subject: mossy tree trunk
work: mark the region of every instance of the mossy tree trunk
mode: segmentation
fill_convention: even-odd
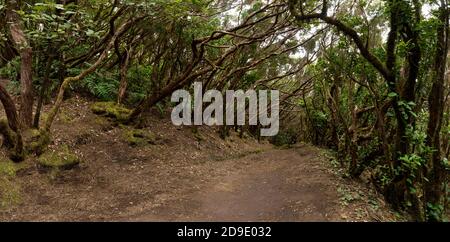
[[[130,57],[132,53],[133,49],[131,46],[130,49],[125,51],[123,55],[120,59],[120,81],[118,93],[117,103],[120,104],[124,101],[127,88],[128,84],[127,76],[129,64],[130,64]]]
[[[441,0],[441,6],[439,10],[439,17],[440,23],[437,32],[437,41],[435,61],[434,80],[431,91],[429,95],[429,108],[430,116],[428,124],[426,144],[433,149],[426,167],[426,176],[428,180],[425,184],[425,206],[427,213],[427,219],[432,221],[441,220],[444,212],[445,188],[444,184],[446,176],[445,168],[442,159],[440,133],[443,119],[444,99],[444,92],[445,74],[449,41],[449,9],[446,0]]]
[[[4,87],[0,85],[0,100],[3,105],[8,120],[7,125],[1,125],[0,133],[1,133],[5,136],[5,140],[11,144],[7,144],[13,148],[11,155],[11,159],[15,161],[22,161],[24,158],[23,144],[19,121],[18,119],[17,112],[14,102]]]
[[[34,117],[33,127],[35,128],[39,128],[39,124],[42,108],[45,100],[47,96],[47,92],[49,88],[50,84],[50,78],[49,78],[51,70],[51,66],[53,62],[53,58],[55,58],[51,55],[50,55],[47,60],[44,75],[42,79],[41,87],[40,92],[38,99],[35,116]]]
[[[20,103],[20,121],[22,126],[29,129],[32,125],[33,104],[34,100],[33,96],[32,73],[32,49],[24,33],[22,24],[21,19],[16,10],[19,9],[19,2],[14,0],[6,1],[7,5],[6,14],[9,25],[11,36],[15,44],[16,48],[19,53],[21,58],[20,77],[21,88]]]

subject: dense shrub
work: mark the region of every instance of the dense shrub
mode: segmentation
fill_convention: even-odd
[[[283,146],[287,145],[289,146],[294,144],[297,143],[297,132],[294,131],[296,130],[290,129],[286,130],[282,130],[276,135],[271,138],[270,142],[275,145],[278,146]]]

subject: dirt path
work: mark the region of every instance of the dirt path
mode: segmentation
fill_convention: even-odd
[[[221,169],[225,174],[216,178],[197,193],[186,195],[182,202],[169,205],[155,214],[139,216],[131,220],[150,220],[157,219],[166,220],[207,221],[326,221],[339,219],[339,215],[336,209],[339,198],[335,186],[332,182],[333,178],[320,164],[318,159],[315,159],[315,155],[304,147],[285,150],[273,150],[251,155],[238,159],[223,162]],[[167,211],[175,211],[178,207],[178,212],[167,217]]]
[[[107,220],[120,221],[313,221],[378,220],[385,220],[384,216],[387,212],[378,210],[368,211],[367,199],[363,199],[346,206],[342,205],[342,195],[338,191],[344,184],[324,164],[324,159],[319,154],[318,149],[310,146],[302,146],[289,149],[271,149],[238,158],[218,161],[208,161],[192,167],[189,173],[173,166],[173,173],[167,176],[167,181],[159,181],[150,185],[131,184],[131,176],[126,180],[119,174],[114,183],[95,188],[89,186],[77,192],[70,184],[71,175],[67,175],[54,190],[44,187],[29,195],[31,202],[7,213],[0,213],[0,220],[75,221]],[[354,212],[365,207],[366,214],[357,216]],[[138,175],[136,179],[154,180],[158,178],[150,176],[143,177]],[[149,180],[141,184],[151,184]],[[353,188],[356,184],[346,185]],[[81,189],[78,184],[75,189]],[[103,179],[102,183],[109,183]],[[125,187],[119,188],[119,184]]]
[[[205,198],[202,209],[203,214],[199,218],[205,215],[212,220],[277,220],[284,221],[307,220],[328,220],[334,211],[330,211],[336,204],[338,200],[336,190],[330,180],[331,176],[319,167],[311,154],[302,155],[298,153],[299,149],[295,150],[290,150],[275,150],[243,159],[243,163],[254,162],[246,167],[247,169],[239,171],[229,176],[216,186],[204,194]]]

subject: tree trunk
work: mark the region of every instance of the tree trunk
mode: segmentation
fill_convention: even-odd
[[[130,56],[132,51],[132,46],[129,50],[125,51],[124,55],[125,55],[120,62],[120,81],[118,95],[117,103],[120,104],[122,103],[125,97],[126,92],[128,83],[127,76],[128,69],[130,60]]]
[[[4,87],[0,85],[0,100],[3,105],[5,112],[7,117],[8,123],[7,127],[1,127],[4,129],[0,131],[12,144],[9,144],[13,147],[13,151],[10,158],[14,161],[21,161],[24,159],[23,144],[18,117],[17,116],[17,111],[14,102]],[[10,130],[14,131],[14,135],[11,135]]]
[[[339,121],[337,116],[338,108],[340,108],[333,105],[338,102],[335,100],[339,100],[339,89],[338,85],[335,84],[337,83],[333,83],[331,87],[329,99],[328,97],[328,105],[331,115],[332,120],[330,124],[331,128],[331,142],[330,147],[336,150],[338,150],[339,145],[338,128]]]
[[[6,12],[9,23],[11,36],[15,43],[16,47],[20,54],[21,60],[20,82],[21,84],[20,109],[19,112],[21,125],[26,128],[32,127],[33,97],[32,74],[32,50],[28,42],[24,33],[20,17],[14,10],[19,8],[17,1],[11,0],[6,2],[8,6]]]
[[[425,184],[425,191],[424,198],[427,215],[427,219],[431,221],[441,220],[442,218],[444,203],[444,184],[446,175],[445,171],[445,167],[442,161],[441,156],[440,133],[443,115],[444,97],[445,70],[447,61],[449,25],[448,25],[449,19],[445,0],[441,0],[440,15],[439,13],[440,24],[437,31],[437,43],[435,61],[434,80],[429,97],[429,113],[430,115],[428,124],[426,144],[433,149],[427,164],[425,175],[428,180]]]
[[[45,98],[46,100],[47,92],[48,87],[49,89],[50,81],[49,77],[51,69],[51,65],[53,61],[53,57],[54,56],[50,55],[47,60],[44,76],[42,80],[40,94],[38,98],[38,101],[34,118],[33,127],[35,128],[39,128],[40,115]]]
[[[353,82],[349,82],[348,87],[348,100],[349,112],[351,117],[350,126],[348,129],[347,133],[349,142],[349,146],[348,147],[351,160],[350,163],[348,171],[350,175],[354,178],[355,178],[356,172],[358,165],[358,157],[357,152],[358,146],[357,139],[358,141],[357,125],[357,121],[356,108],[354,102],[354,88],[355,84]]]

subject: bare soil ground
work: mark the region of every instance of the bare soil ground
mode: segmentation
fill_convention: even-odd
[[[192,221],[389,221],[399,219],[384,203],[383,199],[364,182],[345,179],[330,162],[331,158],[324,150],[303,144],[287,149],[278,149],[267,143],[260,143],[249,137],[240,138],[234,133],[225,140],[220,139],[216,129],[212,127],[201,127],[197,129],[173,126],[167,116],[154,113],[150,116],[145,129],[155,134],[156,143],[133,147],[129,145],[124,137],[126,127],[116,126],[111,122],[90,112],[88,101],[76,97],[65,102],[63,109],[53,130],[53,142],[50,149],[67,144],[83,161],[79,167],[68,171],[42,172],[36,165],[36,158],[32,157],[27,160],[12,182],[19,187],[18,202],[0,208],[0,221]]]

